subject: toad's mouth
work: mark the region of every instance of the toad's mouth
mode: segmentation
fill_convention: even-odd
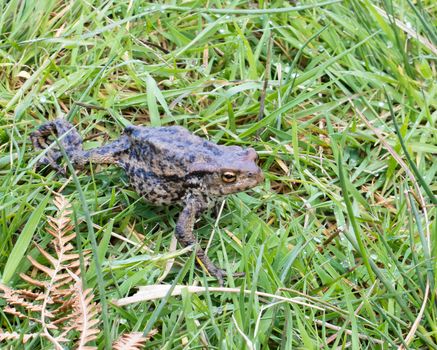
[[[264,181],[265,177],[263,172],[259,167],[259,170],[255,175],[256,184],[258,184]]]
[[[260,169],[262,168],[257,167],[256,171],[248,172],[246,175],[249,183],[251,183],[247,186],[251,186],[248,188],[254,187],[260,183],[264,181],[265,178],[262,170]]]

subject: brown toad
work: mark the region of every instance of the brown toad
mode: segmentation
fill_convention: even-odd
[[[40,126],[30,137],[34,147],[39,150],[47,148],[51,134],[60,138],[60,143],[74,166],[81,167],[89,163],[97,163],[116,164],[125,170],[131,184],[139,195],[149,202],[160,205],[178,204],[183,206],[176,227],[176,237],[183,246],[196,245],[196,240],[193,234],[193,227],[197,217],[206,209],[212,206],[215,198],[253,188],[263,180],[263,173],[256,163],[257,154],[253,148],[244,149],[238,146],[224,146],[213,143],[194,135],[181,126],[155,127],[128,126],[118,140],[101,147],[86,151],[82,147],[82,138],[73,126],[64,119],[57,119]],[[197,248],[195,253],[211,275],[215,276],[222,285],[226,271],[216,267],[201,248]],[[58,163],[62,155],[58,149],[50,148],[39,164],[48,164],[59,171],[64,172]]]

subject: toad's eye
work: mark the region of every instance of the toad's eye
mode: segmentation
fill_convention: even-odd
[[[222,180],[227,183],[232,183],[236,181],[237,177],[235,173],[233,172],[227,171],[222,174]]]

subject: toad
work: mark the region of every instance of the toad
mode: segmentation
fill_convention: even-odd
[[[89,163],[115,164],[124,169],[132,186],[139,195],[149,202],[158,205],[168,205],[177,204],[183,207],[176,224],[176,237],[182,246],[195,245],[197,257],[211,275],[216,277],[222,286],[226,271],[217,267],[208,257],[203,249],[198,247],[193,233],[194,223],[203,211],[213,206],[217,199],[226,195],[247,190],[259,184],[264,178],[262,171],[257,165],[257,154],[253,148],[242,148],[238,146],[228,146],[218,145],[193,134],[183,127],[179,126],[155,127],[127,126],[120,138],[99,148],[83,151],[82,138],[74,127],[64,119],[56,119],[42,125],[30,135],[34,149],[41,150],[47,148],[50,142],[49,137],[53,135],[59,138],[59,142],[75,168],[80,168]],[[52,146],[39,161],[40,164],[48,165],[62,173],[65,172],[59,163],[62,157],[60,150]],[[242,276],[244,273],[238,273],[233,276]]]

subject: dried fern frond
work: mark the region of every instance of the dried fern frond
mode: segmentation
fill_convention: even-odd
[[[100,332],[99,328],[95,328],[99,322],[97,316],[99,309],[97,304],[92,301],[94,297],[91,289],[84,290],[81,279],[73,274],[70,274],[75,281],[74,287],[75,295],[73,307],[75,317],[70,327],[70,328],[80,332],[80,337],[77,343],[77,349],[79,350],[98,349],[95,347],[87,346],[88,343],[95,340]]]
[[[42,289],[44,289],[47,287],[47,283],[43,281],[40,281],[24,274],[22,273],[21,272],[20,276],[23,280],[36,287],[38,287]]]
[[[98,306],[92,302],[93,295],[90,289],[84,291],[80,275],[80,256],[73,251],[74,247],[72,242],[76,235],[73,230],[70,218],[71,212],[69,202],[59,193],[53,201],[57,209],[57,217],[48,217],[48,226],[47,231],[53,238],[47,247],[35,246],[45,260],[36,259],[30,256],[27,257],[33,268],[32,274],[20,274],[23,280],[35,288],[35,290],[15,290],[0,283],[0,295],[7,303],[3,311],[18,318],[30,320],[40,325],[41,329],[39,333],[20,335],[16,333],[3,333],[0,328],[0,341],[23,339],[24,342],[36,336],[43,336],[51,342],[55,349],[63,349],[62,343],[71,342],[78,338],[77,350],[96,349],[86,344],[95,340],[99,331],[96,327],[99,321],[97,317],[98,311]],[[86,264],[89,250],[84,252]]]
[[[33,267],[40,271],[39,276],[46,279],[42,281],[28,276],[22,278],[30,283],[40,287],[42,283],[45,290],[40,319],[43,330],[42,334],[53,343],[56,349],[62,349],[61,343],[67,340],[64,335],[54,334],[50,332],[51,327],[57,327],[49,315],[53,315],[48,309],[49,305],[54,302],[58,308],[62,308],[64,303],[69,303],[69,299],[74,296],[70,286],[72,279],[69,272],[71,256],[77,256],[71,252],[74,248],[70,242],[77,234],[71,232],[73,228],[69,215],[71,215],[70,204],[62,195],[57,195],[53,201],[58,211],[57,217],[48,217],[48,223],[50,227],[47,232],[54,237],[50,245],[54,248],[55,256],[51,255],[48,251],[37,245],[37,248],[40,252],[50,263],[51,267],[46,266],[29,256],[28,259],[31,263]],[[68,313],[61,318],[70,319]],[[74,318],[74,311],[71,311],[71,318]],[[59,299],[60,294],[64,297]]]
[[[2,310],[5,312],[11,314],[20,318],[27,318],[31,319],[31,317],[20,312],[14,308],[18,306],[25,309],[31,313],[40,313],[42,310],[42,305],[34,298],[36,294],[36,296],[40,297],[40,295],[36,293],[32,293],[27,291],[18,290],[14,290],[7,287],[4,286],[0,287],[3,292],[2,298],[5,299],[8,305]],[[47,312],[47,317],[53,317],[53,314]],[[31,301],[27,301],[28,295],[32,296],[30,297]]]
[[[1,341],[10,340],[18,340],[22,339],[22,343],[24,344],[28,342],[31,339],[38,337],[40,335],[37,333],[32,333],[23,335],[19,334],[16,332],[3,332],[0,328],[0,343]]]
[[[147,341],[156,334],[158,333],[158,329],[154,329],[147,334],[147,336],[143,336],[143,332],[133,332],[122,335],[113,345],[113,350],[141,350]]]
[[[42,322],[38,319],[30,316],[19,311],[15,308],[10,306],[7,306],[3,308],[3,312],[12,315],[21,319],[27,319],[36,323],[40,323]],[[55,327],[56,328],[55,326],[51,326],[51,327]]]
[[[7,286],[0,282],[0,291],[4,293],[5,293],[12,290],[11,288]]]
[[[21,290],[15,290],[16,293],[24,298],[37,301],[43,300],[44,296],[44,293],[39,292],[35,292],[24,289],[19,289]]]

